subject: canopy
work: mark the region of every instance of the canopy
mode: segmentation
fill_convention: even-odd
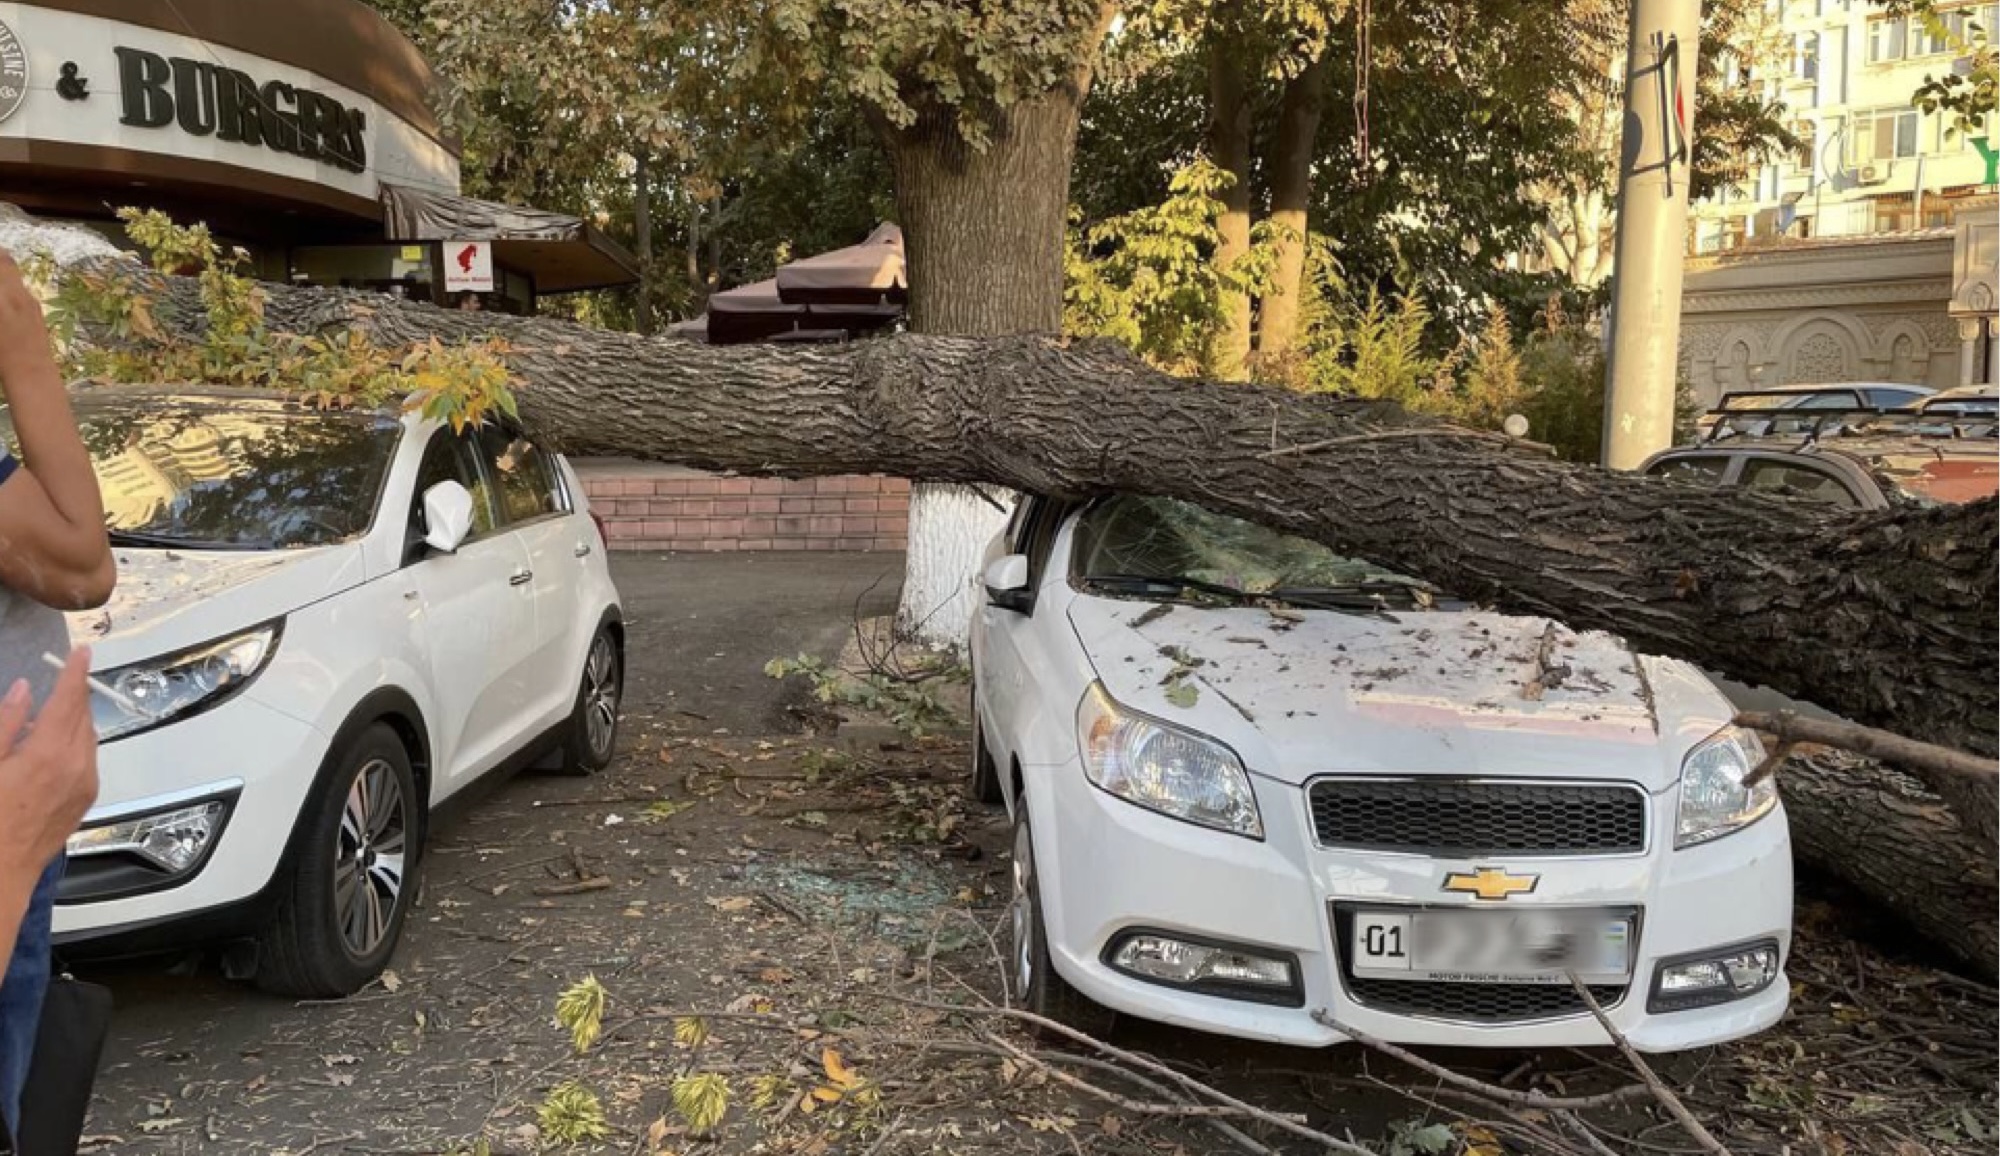
[[[708,300],[705,330],[710,344],[733,344],[775,339],[795,333],[818,332],[814,340],[827,340],[826,331],[832,330],[845,335],[892,325],[903,314],[900,306],[877,304],[793,304],[781,299],[778,277],[711,294]],[[786,336],[785,340],[799,340],[803,338]]]
[[[775,280],[777,295],[786,303],[879,305],[904,302],[907,298],[907,280],[903,236],[899,227],[888,222],[877,226],[862,243],[793,261],[778,269]]]
[[[383,182],[381,191],[387,240],[399,242],[491,241],[496,263],[532,276],[537,293],[548,294],[635,284],[639,279],[638,263],[630,252],[579,218],[560,213],[482,200]]]

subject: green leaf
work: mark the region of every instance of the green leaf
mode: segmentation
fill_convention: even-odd
[[[1170,704],[1183,709],[1192,709],[1198,701],[1199,693],[1195,685],[1183,680],[1176,680],[1165,690],[1165,698]]]
[[[558,998],[556,1010],[557,1021],[571,1032],[575,1051],[579,1054],[585,1053],[601,1034],[603,1017],[608,1003],[608,992],[593,974],[566,989]]]
[[[716,1073],[702,1073],[680,1077],[671,1085],[670,1094],[675,1110],[694,1134],[705,1134],[713,1130],[726,1115],[730,1096],[730,1087],[725,1077]]]

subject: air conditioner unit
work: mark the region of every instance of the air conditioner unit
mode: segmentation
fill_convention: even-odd
[[[1888,162],[1862,165],[1856,171],[1856,184],[1863,186],[1872,186],[1884,184],[1889,180],[1892,170]]]

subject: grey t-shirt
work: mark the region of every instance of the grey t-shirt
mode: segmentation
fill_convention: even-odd
[[[38,703],[46,696],[58,672],[48,664],[42,656],[52,653],[60,657],[68,655],[69,637],[63,614],[0,585],[0,695],[21,677],[27,679]],[[19,463],[0,448],[0,501],[7,500],[6,485]]]

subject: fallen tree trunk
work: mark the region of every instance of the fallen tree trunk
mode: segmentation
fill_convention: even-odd
[[[1949,951],[1973,974],[1989,980],[2000,978],[2000,923],[1995,920],[2000,898],[1993,842],[1974,837],[1937,795],[1909,776],[1869,760],[1825,748],[1799,748],[1778,775],[1799,865],[1836,877],[1882,907],[1925,938]]]
[[[523,420],[571,453],[617,455],[759,474],[889,473],[924,481],[990,483],[1057,495],[1123,490],[1177,497],[1311,538],[1429,579],[1466,597],[1623,635],[1639,650],[1681,658],[1897,733],[1987,756],[1995,754],[2000,603],[1995,567],[1996,503],[1857,515],[1745,492],[1722,492],[1554,461],[1492,435],[1437,425],[1389,404],[1184,380],[1153,371],[1113,345],[1024,337],[981,340],[907,336],[832,347],[712,346],[637,338],[550,320],[452,312],[375,295],[269,286],[271,327],[300,333],[357,329],[389,344],[497,336],[509,342]],[[1994,781],[1923,778],[1950,801],[1969,832],[1990,847],[1996,834]],[[167,278],[158,315],[170,326],[198,323],[195,283]]]

